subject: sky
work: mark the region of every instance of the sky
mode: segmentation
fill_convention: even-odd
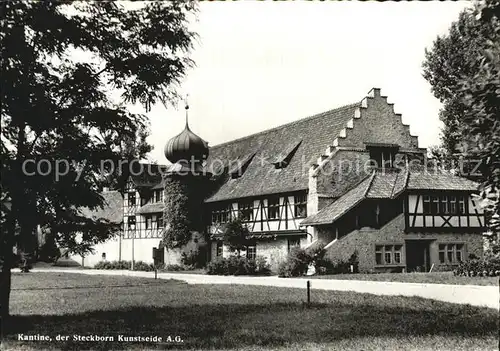
[[[426,48],[430,48],[438,35],[446,34],[451,24],[462,10],[471,5],[466,2],[289,2],[267,2],[241,1],[237,2],[201,2],[198,17],[190,26],[199,36],[191,55],[196,64],[188,73],[179,90],[182,95],[189,94],[189,123],[192,130],[212,146],[363,99],[372,87],[378,87],[395,106],[395,111],[402,114],[404,123],[410,125],[411,134],[419,136],[419,147],[426,147],[439,144],[440,123],[438,114],[441,104],[432,94],[431,87],[421,75]],[[159,103],[148,114],[152,131],[149,141],[154,147],[148,161],[167,163],[162,150],[168,140],[182,131],[185,121],[183,105],[167,109]],[[145,112],[136,106],[134,112]]]

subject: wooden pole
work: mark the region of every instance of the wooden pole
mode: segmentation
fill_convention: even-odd
[[[310,304],[310,290],[311,284],[309,280],[307,282],[307,305],[309,308]]]

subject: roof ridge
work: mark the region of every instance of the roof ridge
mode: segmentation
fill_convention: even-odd
[[[375,169],[372,173],[371,177],[363,196],[363,199],[367,198],[367,196],[372,185],[376,174],[376,170]]]
[[[225,142],[211,146],[209,149],[213,149],[216,148],[239,141],[254,137],[260,135],[264,134],[296,124],[311,120],[312,119],[320,117],[326,114],[339,111],[345,109],[360,105],[360,101],[355,103],[347,104],[342,106],[309,116],[293,121],[268,129],[255,133]]]

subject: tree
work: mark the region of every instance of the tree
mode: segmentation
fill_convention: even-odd
[[[248,245],[248,240],[249,230],[246,224],[239,218],[232,219],[225,225],[223,233],[223,242],[228,245],[230,251],[236,251],[239,258],[242,250],[246,250]]]
[[[188,30],[189,17],[197,11],[194,3],[179,1],[124,5],[118,2],[56,2],[48,1],[32,2],[8,1],[1,4],[3,16],[0,43],[2,48],[1,67],[2,72],[1,143],[2,201],[8,198],[8,206],[2,206],[1,256],[2,264],[0,297],[1,315],[4,321],[8,315],[13,247],[29,251],[28,243],[37,224],[50,227],[59,245],[77,253],[83,253],[115,233],[118,228],[107,221],[83,217],[78,209],[85,207],[93,209],[104,204],[98,190],[107,182],[101,171],[103,160],[117,164],[123,156],[124,141],[135,142],[146,139],[142,133],[148,128],[145,116],[128,112],[126,103],[140,103],[148,111],[156,102],[173,103],[177,97],[176,90],[187,69],[194,63],[188,57],[195,34]],[[148,148],[142,146],[132,151],[135,157],[143,157]],[[82,233],[82,241],[76,240],[76,232]]]
[[[426,52],[426,60],[424,64],[424,76],[430,83],[434,94],[444,105],[440,115],[444,124],[443,137],[443,145],[450,155],[458,151],[467,157],[479,160],[481,164],[481,199],[490,219],[489,223],[491,230],[500,231],[499,213],[500,165],[500,0],[486,0],[475,4],[474,8],[461,13],[457,22],[453,23],[448,34],[437,38],[431,50]]]

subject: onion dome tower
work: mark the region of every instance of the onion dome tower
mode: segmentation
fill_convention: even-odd
[[[167,249],[173,249],[169,254],[172,259],[175,251],[181,259],[181,253],[175,250],[180,250],[187,245],[191,247],[200,247],[208,244],[204,237],[205,225],[203,212],[205,199],[210,181],[210,174],[204,170],[203,164],[209,153],[208,143],[189,129],[188,116],[189,107],[186,100],[185,112],[186,116],[186,123],[183,131],[169,140],[166,144],[164,150],[165,157],[173,164],[163,176],[164,196],[164,202],[163,219],[167,229],[162,240]]]
[[[190,167],[191,171],[200,171],[201,169],[202,163],[208,156],[209,151],[207,142],[190,130],[188,122],[188,113],[189,107],[187,102],[185,107],[186,115],[186,122],[184,130],[179,134],[170,139],[166,144],[164,150],[165,157],[173,164],[179,164],[183,171],[187,171],[186,167]]]

